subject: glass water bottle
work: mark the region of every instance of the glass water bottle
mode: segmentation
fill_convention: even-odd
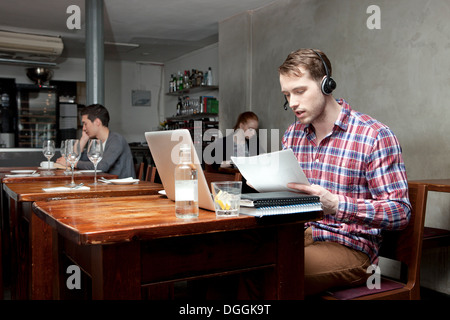
[[[198,217],[199,213],[198,202],[198,185],[197,170],[191,159],[191,150],[189,145],[185,144],[180,146],[180,158],[179,163],[175,169],[175,208],[176,216],[179,218],[189,219]]]

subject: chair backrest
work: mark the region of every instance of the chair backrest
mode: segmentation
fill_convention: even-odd
[[[149,181],[155,183],[161,183],[161,182],[157,174],[157,169],[155,165],[148,165],[144,181]]]
[[[140,162],[140,163],[135,164],[135,168],[136,178],[140,180],[142,180],[144,179],[143,175],[144,171],[144,162]]]
[[[409,184],[409,196],[412,207],[410,221],[407,227],[400,231],[385,231],[383,234],[383,242],[380,249],[380,256],[399,261],[407,268],[407,275],[402,277],[408,285],[419,287],[420,267],[423,235],[427,196],[427,187],[423,184]],[[417,294],[419,294],[419,288],[417,288]]]

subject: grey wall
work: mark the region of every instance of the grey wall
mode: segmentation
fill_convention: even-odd
[[[390,126],[398,137],[402,146],[409,179],[440,178],[450,178],[450,144],[448,120],[450,116],[448,104],[450,97],[450,58],[450,2],[445,0],[379,0],[375,2],[360,0],[280,0],[257,11],[243,13],[220,23],[219,44],[220,84],[220,116],[222,127],[231,128],[244,104],[259,115],[262,128],[278,129],[281,135],[294,118],[290,110],[284,112],[278,79],[277,68],[291,51],[304,47],[321,48],[329,57],[333,66],[333,77],[338,82],[334,97],[346,99],[354,109],[371,115]],[[422,284],[442,292],[450,293],[450,262],[448,248],[424,252],[422,268]],[[431,194],[428,200],[426,225],[450,229],[450,194]],[[371,14],[365,13],[370,4],[377,4],[381,10],[381,30],[368,30],[366,23]]]

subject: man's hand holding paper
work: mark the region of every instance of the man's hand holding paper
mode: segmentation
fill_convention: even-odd
[[[339,203],[339,198],[337,194],[333,194],[321,186],[313,184],[308,186],[303,184],[293,183],[288,183],[288,187],[297,191],[308,194],[318,196],[320,197],[320,201],[322,204],[322,208],[325,214],[335,215],[337,211]]]
[[[310,184],[293,153],[291,149],[283,150],[251,157],[231,157],[231,159],[238,168],[242,175],[253,188],[259,192],[265,192],[290,190],[287,185],[291,182],[310,186]]]

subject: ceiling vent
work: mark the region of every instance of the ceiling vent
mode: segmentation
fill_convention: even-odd
[[[59,37],[29,34],[4,31],[0,31],[0,55],[3,56],[15,58],[20,58],[34,60],[44,60],[51,61],[60,56],[63,50],[64,46],[61,38]]]

